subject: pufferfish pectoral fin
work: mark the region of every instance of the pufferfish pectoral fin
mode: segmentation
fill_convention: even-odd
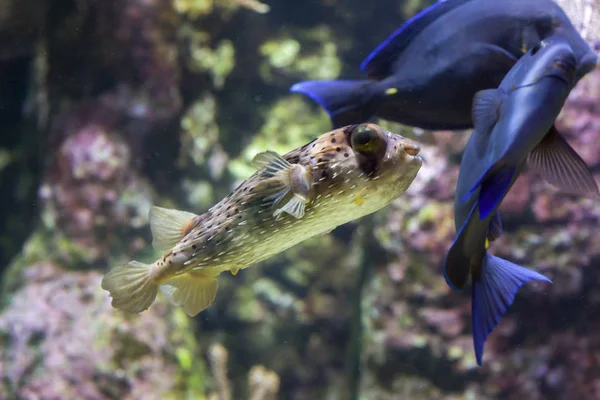
[[[273,214],[276,218],[281,214],[285,212],[293,216],[298,219],[304,217],[305,210],[306,198],[305,198],[298,194],[294,194],[292,198],[282,207],[275,210]]]
[[[273,206],[277,206],[291,192],[292,196],[284,205],[276,209],[273,214],[277,219],[282,213],[286,213],[298,218],[303,218],[305,211],[305,206],[310,197],[312,184],[309,177],[311,176],[310,169],[297,164],[292,164],[276,153],[272,151],[266,151],[256,155],[253,161],[253,165],[260,169],[264,169],[272,177],[279,178],[281,186],[272,194],[265,197],[266,200],[273,200]]]
[[[149,214],[149,218],[153,240],[152,244],[155,250],[166,250],[171,248],[178,242],[188,233],[191,226],[190,224],[197,215],[189,212],[153,206],[150,210]]]
[[[253,158],[252,163],[253,166],[258,169],[265,169],[268,174],[274,176],[282,172],[288,172],[292,168],[292,164],[290,163],[277,153],[273,151],[269,150],[264,152],[259,153]]]

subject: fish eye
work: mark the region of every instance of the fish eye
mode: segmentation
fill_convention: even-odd
[[[380,137],[377,131],[367,125],[359,125],[353,132],[351,138],[351,142],[352,148],[360,152],[371,152],[377,149],[380,139]]]
[[[542,42],[538,42],[531,50],[531,53],[530,53],[532,56],[536,54],[541,48],[542,46]]]

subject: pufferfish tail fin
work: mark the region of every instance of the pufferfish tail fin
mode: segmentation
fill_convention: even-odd
[[[161,290],[172,303],[177,306],[182,306],[183,310],[188,316],[193,317],[208,307],[215,299],[218,288],[218,281],[216,276],[209,276],[191,271],[174,277],[167,280],[160,286]]]
[[[131,261],[130,263],[118,266],[109,271],[102,279],[101,287],[109,292],[112,299],[112,306],[118,309],[134,313],[139,313],[149,308],[156,298],[158,286],[150,279],[151,267],[152,266],[135,261]]]
[[[149,218],[153,240],[152,244],[154,249],[159,251],[171,249],[193,228],[197,215],[189,212],[153,206],[149,212]]]

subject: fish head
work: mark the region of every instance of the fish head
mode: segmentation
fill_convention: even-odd
[[[558,36],[552,36],[543,40],[530,49],[522,58],[518,63],[520,73],[514,76],[513,83],[514,89],[534,85],[546,78],[553,78],[558,80],[571,88],[576,84],[578,76],[578,63],[574,53],[569,43],[565,38]]]
[[[548,64],[543,76],[549,76],[557,78],[563,81],[570,86],[574,86],[578,78],[579,67],[578,62],[570,44],[563,37],[554,36],[545,39],[540,43],[543,44],[539,57],[548,58]]]
[[[344,190],[348,192],[364,191],[371,194],[377,192],[380,200],[384,198],[389,200],[397,198],[413,181],[423,163],[419,143],[388,131],[373,122],[346,126],[324,134],[301,149],[301,158],[309,159],[312,166],[314,180],[322,187],[343,182]]]
[[[346,140],[353,154],[353,166],[360,175],[354,180],[358,186],[363,186],[372,199],[376,198],[383,203],[393,200],[408,189],[424,162],[420,154],[421,147],[417,142],[386,130],[376,124],[370,123],[365,123],[349,127],[346,134]]]
[[[582,36],[580,30],[575,27],[570,19],[558,4],[552,4],[545,9],[539,16],[536,22],[536,27],[538,32],[542,38],[560,37],[568,43],[571,48],[576,60],[576,82],[585,75],[593,70],[600,63],[598,54]]]
[[[397,134],[392,133],[373,123],[365,123],[347,127],[345,133],[346,141],[352,152],[353,158],[352,162],[356,168],[360,170],[368,176],[377,176],[381,179],[383,175],[392,175],[403,170],[418,170],[421,166],[423,161],[420,155],[420,144],[412,140]]]
[[[370,123],[348,125],[325,133],[306,145],[283,156],[290,162],[310,167],[315,201],[321,207],[324,202],[332,202],[336,204],[336,212],[344,210],[356,217],[377,211],[397,198],[406,191],[415,178],[423,163],[419,143],[387,131],[378,125]]]

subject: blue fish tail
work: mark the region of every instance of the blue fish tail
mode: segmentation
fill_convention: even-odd
[[[492,211],[496,208],[508,191],[517,168],[513,165],[505,164],[506,165],[492,166],[486,172],[460,201],[464,201],[480,186],[478,201],[479,212],[481,220],[486,219]]]
[[[476,357],[478,365],[482,366],[483,349],[485,340],[511,305],[519,288],[524,284],[533,280],[545,281],[552,283],[548,278],[536,272],[491,255],[486,252],[483,258],[480,278],[474,280],[472,288],[472,311],[473,339]]]
[[[368,96],[368,91],[372,84],[370,81],[346,80],[317,80],[315,81],[306,81],[295,84],[290,89],[291,92],[300,93],[304,94],[321,105],[329,115],[335,128],[366,122],[373,116],[374,112],[364,103]]]

